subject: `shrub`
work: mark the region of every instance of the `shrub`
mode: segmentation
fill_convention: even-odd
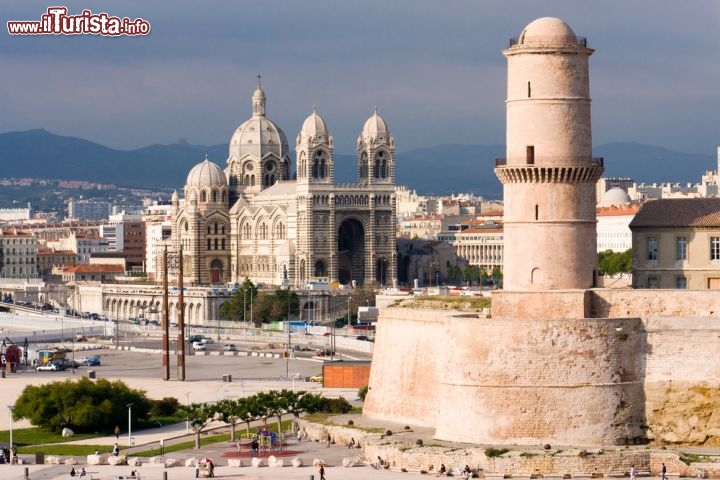
[[[485,455],[490,458],[497,457],[501,456],[509,451],[509,449],[505,448],[489,448],[485,450]]]
[[[359,389],[357,394],[360,400],[364,402],[365,399],[367,395],[369,388],[369,387],[367,384]]]
[[[325,413],[342,414],[349,413],[352,407],[348,401],[343,397],[337,398],[322,398],[322,405],[319,411]]]
[[[423,445],[423,440],[421,439],[417,439],[416,441],[416,445],[421,446]]]
[[[391,436],[393,432],[390,430],[388,429],[386,430],[384,435],[387,436]]]
[[[156,417],[164,417],[174,415],[177,410],[180,406],[179,402],[176,398],[172,397],[166,397],[160,400],[150,400],[151,406],[150,411],[150,415]]]
[[[550,450],[552,448],[550,444],[544,444],[543,447],[546,450]]]
[[[347,421],[347,424],[351,426],[354,425],[354,421],[351,419]]]
[[[127,418],[128,404],[132,404],[132,423],[146,421],[151,406],[143,391],[131,389],[121,381],[111,381],[100,379],[94,382],[84,377],[76,381],[68,380],[37,386],[30,385],[26,386],[16,401],[12,417],[17,420],[25,418],[33,425],[47,428],[54,432],[58,432],[68,426],[77,432],[113,432],[118,420]]]
[[[409,430],[411,429],[410,426],[407,425],[402,428],[405,430]]]

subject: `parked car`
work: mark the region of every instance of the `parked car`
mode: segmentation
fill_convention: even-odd
[[[223,350],[226,351],[236,351],[236,345],[234,344],[224,344],[223,346]]]
[[[58,371],[65,370],[65,362],[61,359],[57,359],[35,368],[38,371]]]
[[[83,362],[86,366],[99,366],[101,363],[100,357],[96,355],[85,358]]]
[[[187,339],[188,342],[190,343],[201,342],[202,340],[202,336],[200,335],[190,335]]]
[[[192,343],[192,347],[194,351],[204,351],[206,350],[206,346],[204,343],[195,341],[197,342],[195,342]]]
[[[323,375],[321,374],[313,376],[311,376],[310,379],[309,378],[310,382],[317,382],[322,383],[323,381]]]
[[[210,344],[214,343],[213,339],[209,337],[202,337],[200,341],[204,344]]]

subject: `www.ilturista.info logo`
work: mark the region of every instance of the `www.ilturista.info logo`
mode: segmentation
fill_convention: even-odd
[[[140,18],[133,20],[111,16],[106,13],[93,14],[90,10],[84,10],[78,15],[67,15],[67,7],[48,7],[47,13],[42,15],[40,21],[7,21],[8,33],[14,35],[66,35],[89,34],[111,36],[130,35],[147,35],[150,31],[150,23]]]

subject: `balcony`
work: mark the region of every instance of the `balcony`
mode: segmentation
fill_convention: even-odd
[[[567,36],[548,36],[544,37],[536,36],[532,36],[532,43],[521,43],[519,37],[510,38],[508,48],[521,44],[531,46],[564,46],[569,44]],[[587,48],[587,38],[577,36],[574,45]]]
[[[570,158],[556,157],[537,157],[536,155],[534,163],[527,163],[527,158],[516,158],[512,159],[517,166],[527,167],[540,166],[544,167],[555,166],[561,167],[574,166],[589,166],[586,164],[578,164],[575,157]],[[604,167],[604,157],[591,157],[589,165]],[[506,167],[508,158],[495,158],[495,167]]]

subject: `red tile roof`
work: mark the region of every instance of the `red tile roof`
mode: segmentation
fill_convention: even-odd
[[[661,199],[649,201],[643,205],[638,213],[630,223],[630,228],[661,228],[706,227],[720,227],[720,198],[689,198],[687,199]]]
[[[65,268],[64,272],[69,273],[124,273],[124,267],[120,265],[104,264],[79,264]]]

